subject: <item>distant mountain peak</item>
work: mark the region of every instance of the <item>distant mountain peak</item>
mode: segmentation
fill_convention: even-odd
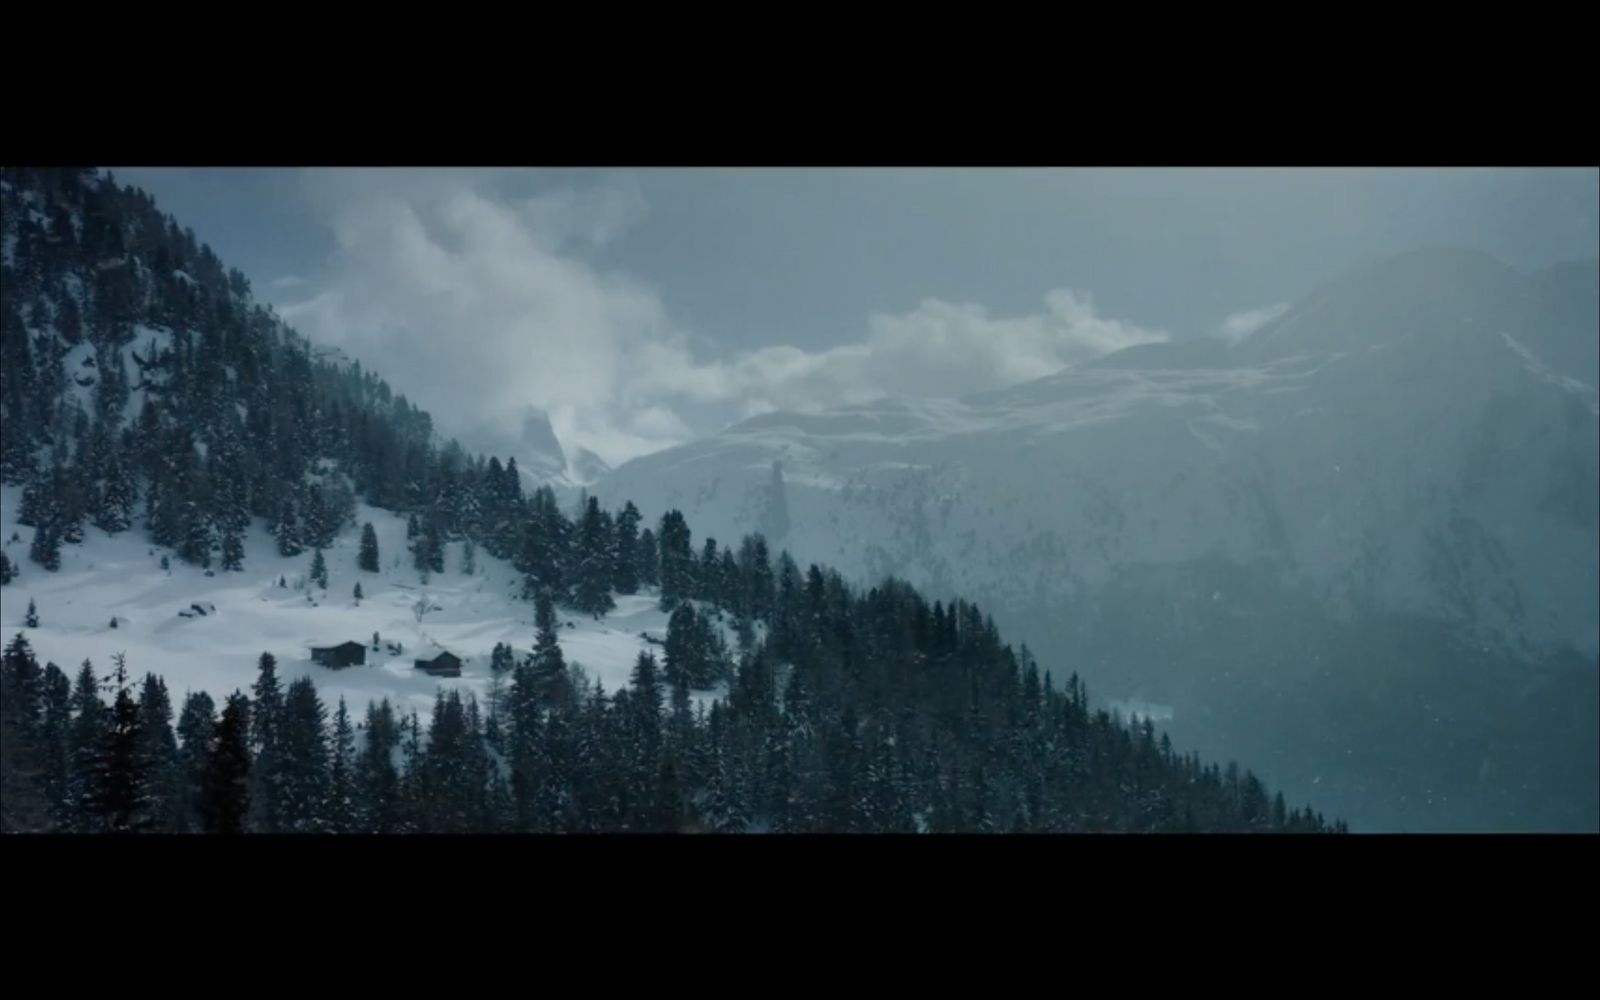
[[[596,481],[611,471],[611,466],[596,454],[585,448],[577,447],[567,466],[568,478],[578,484],[586,486]]]
[[[536,406],[530,405],[525,409],[519,441],[519,453],[529,457],[521,460],[530,468],[534,462],[552,466],[557,470],[564,469],[567,464],[565,453],[555,433],[547,412]]]

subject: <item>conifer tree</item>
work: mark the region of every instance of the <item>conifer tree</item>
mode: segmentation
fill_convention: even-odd
[[[243,543],[240,534],[237,530],[230,527],[224,530],[221,536],[221,566],[224,571],[241,571],[244,555]]]
[[[639,562],[639,526],[642,515],[630,500],[624,506],[616,520],[612,588],[625,595],[636,593],[640,584]]]
[[[331,795],[325,710],[310,678],[301,676],[291,683],[285,695],[279,733],[280,743],[278,819],[282,830],[289,833],[326,832],[328,825],[328,800]]]
[[[641,531],[638,547],[637,564],[638,578],[641,585],[656,586],[660,584],[660,567],[658,547],[655,534],[651,529],[646,528]]]
[[[615,603],[611,595],[614,572],[612,561],[612,535],[606,528],[597,500],[589,497],[578,530],[575,555],[576,564],[574,568],[575,588],[574,600],[578,609],[598,617],[614,609]]]
[[[36,529],[30,548],[30,559],[53,573],[60,569],[60,544],[61,540],[60,529],[53,519]]]
[[[533,682],[541,698],[549,705],[566,705],[572,692],[569,676],[557,635],[554,603],[548,592],[541,592],[536,599],[536,642],[530,661]]]
[[[252,782],[249,798],[252,810],[250,825],[255,832],[279,833],[280,790],[282,762],[280,745],[283,713],[283,697],[276,673],[276,658],[264,651],[258,662],[258,676],[253,688],[254,698],[250,706],[250,741],[255,753],[251,774]]]
[[[379,572],[379,550],[375,530],[370,522],[363,524],[358,561],[359,568],[364,572]]]
[[[100,687],[90,661],[84,660],[74,682],[71,698],[73,718],[68,744],[71,771],[68,784],[67,797],[74,832],[86,833],[101,832],[103,827],[93,810],[95,768],[105,742],[109,723],[109,713],[99,694]]]
[[[674,509],[663,516],[659,535],[660,563],[661,609],[669,612],[681,601],[693,597],[695,590],[695,559],[691,549],[691,536],[682,514]]]
[[[201,811],[205,785],[205,777],[217,729],[214,702],[208,693],[201,691],[190,693],[186,698],[176,726],[176,735],[179,742],[178,755],[183,793],[180,832],[197,832],[202,828]]]
[[[394,753],[399,744],[399,729],[390,701],[385,697],[378,704],[369,703],[364,726],[365,738],[356,765],[356,821],[359,831],[369,833],[397,833],[401,823],[401,777],[394,761]]]
[[[111,833],[136,833],[148,830],[153,824],[150,782],[151,769],[143,746],[144,738],[139,709],[130,692],[124,657],[118,653],[112,658],[115,665],[112,680],[116,690],[109,728],[93,766],[89,811],[99,827]]]
[[[147,673],[142,685],[138,705],[142,738],[142,750],[149,775],[151,830],[155,832],[178,832],[183,822],[184,793],[176,740],[171,725],[172,711],[170,699],[164,681],[153,673]]]
[[[249,701],[236,691],[228,699],[210,744],[201,786],[199,809],[202,830],[211,834],[240,834],[246,831],[247,818],[251,811],[251,757],[248,746],[250,721]]]
[[[341,696],[334,718],[329,771],[329,791],[326,823],[328,832],[339,834],[355,832],[356,826],[355,752],[354,735],[345,700]]]
[[[285,498],[282,503],[279,516],[273,532],[277,542],[279,554],[285,557],[291,557],[304,551],[301,533],[292,499]]]

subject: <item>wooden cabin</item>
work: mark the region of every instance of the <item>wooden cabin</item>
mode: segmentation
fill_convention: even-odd
[[[355,665],[364,665],[365,661],[366,648],[364,644],[353,641],[347,641],[336,645],[311,647],[311,657],[312,661],[334,669]]]
[[[430,659],[419,658],[414,661],[415,668],[420,669],[433,676],[452,677],[460,677],[462,660],[454,654],[447,651],[441,651]]]

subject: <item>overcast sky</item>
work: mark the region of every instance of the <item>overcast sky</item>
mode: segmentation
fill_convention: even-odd
[[[1594,170],[1010,169],[464,170],[119,168],[117,178],[146,188],[308,338],[345,349],[431,412],[442,431],[460,434],[488,421],[514,431],[530,403],[548,410],[563,444],[587,446],[612,463],[712,431],[741,416],[774,408],[818,408],[888,395],[959,394],[1023,381],[1124,346],[1162,337],[1239,336],[1340,270],[1430,243],[1477,248],[1524,269],[1600,255],[1600,173]]]

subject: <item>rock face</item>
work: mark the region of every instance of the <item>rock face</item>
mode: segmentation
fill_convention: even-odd
[[[458,435],[458,440],[470,450],[503,459],[515,457],[526,493],[548,484],[564,502],[574,500],[583,488],[611,472],[609,465],[596,454],[579,446],[569,456],[557,437],[547,412],[531,404],[525,410],[520,432],[510,436],[492,424]]]
[[[956,400],[890,400],[817,414],[764,414],[712,438],[626,463],[593,487],[608,503],[631,497],[650,518],[676,506],[699,532],[728,540],[761,529],[801,559],[830,563],[866,582],[887,574],[980,601],[1061,673],[1079,670],[1103,696],[1171,706],[1170,730],[1197,749],[1265,762],[1268,777],[1369,825],[1412,829],[1597,827],[1595,675],[1600,674],[1600,313],[1596,263],[1522,274],[1478,253],[1429,249],[1391,259],[1333,281],[1242,342],[1196,341],[1138,346],[1034,382]],[[1525,723],[1534,745],[1514,746]]]

